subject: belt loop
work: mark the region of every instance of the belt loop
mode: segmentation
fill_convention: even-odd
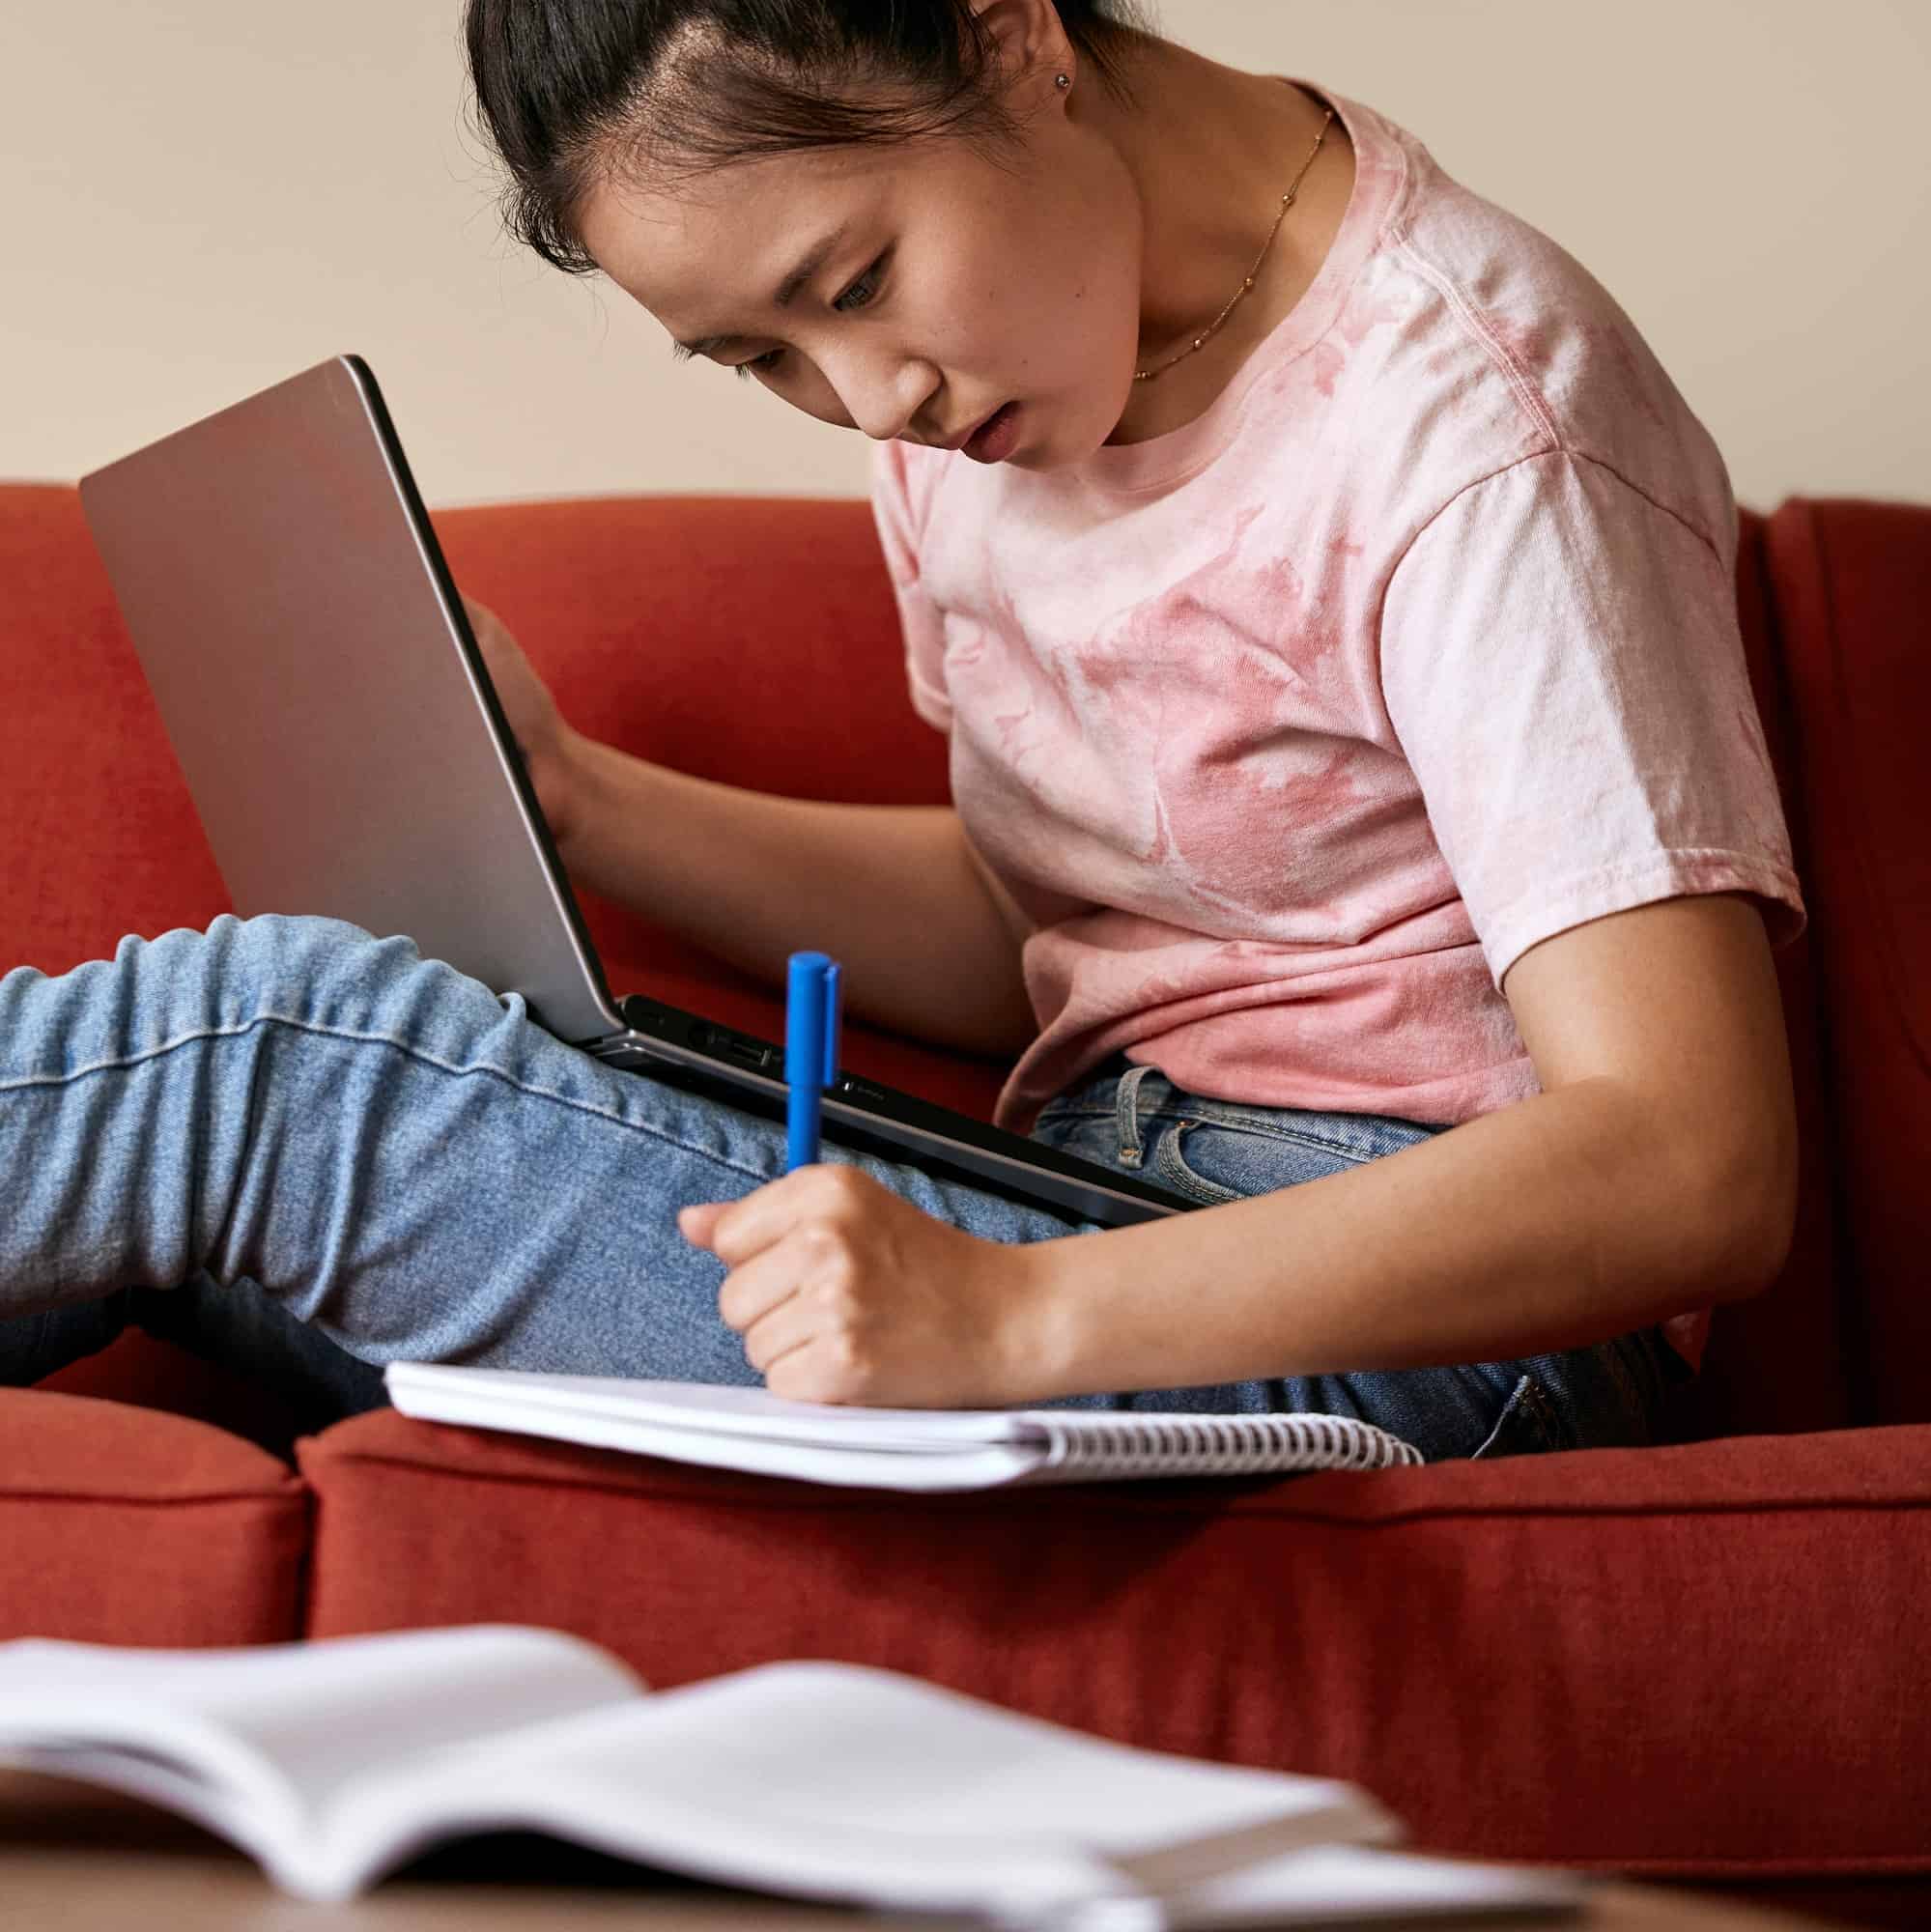
[[[1140,1167],[1145,1153],[1138,1120],[1138,1092],[1146,1077],[1156,1070],[1151,1065],[1135,1065],[1119,1081],[1116,1094],[1116,1124],[1118,1135],[1118,1159],[1123,1167]]]

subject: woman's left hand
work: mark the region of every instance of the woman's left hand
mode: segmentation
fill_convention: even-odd
[[[796,1400],[889,1406],[997,1407],[1036,1401],[1046,1285],[1038,1246],[989,1241],[940,1222],[852,1165],[818,1163],[797,1169],[734,1202],[697,1204],[679,1210],[678,1228],[688,1240],[718,1255],[730,1270],[720,1292],[720,1315],[743,1338],[747,1358],[773,1394]]]

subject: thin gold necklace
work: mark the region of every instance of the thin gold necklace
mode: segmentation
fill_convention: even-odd
[[[1293,177],[1293,185],[1280,197],[1280,213],[1274,216],[1274,225],[1266,231],[1266,240],[1261,243],[1261,252],[1253,258],[1253,269],[1247,270],[1247,277],[1234,292],[1234,299],[1178,354],[1163,361],[1157,369],[1134,369],[1133,376],[1134,383],[1150,383],[1158,375],[1164,375],[1178,361],[1184,361],[1234,311],[1234,304],[1253,287],[1253,276],[1274,242],[1274,239],[1293,203],[1293,198],[1301,189],[1301,182],[1307,181],[1307,171],[1314,163],[1335,113],[1329,107],[1313,144],[1301,165],[1301,171]],[[1065,75],[1057,75],[1063,85],[1071,85]]]

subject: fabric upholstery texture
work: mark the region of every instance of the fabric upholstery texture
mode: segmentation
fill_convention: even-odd
[[[1931,1141],[1931,847],[1924,798],[1924,754],[1931,724],[1931,515],[1911,505],[1863,504],[1853,514],[1829,503],[1788,504],[1768,529],[1767,562],[1797,727],[1797,769],[1814,855],[1829,1065],[1830,1164],[1839,1189],[1841,1265],[1860,1290],[1843,1300],[1852,1414],[1896,1421],[1931,1412],[1931,1295],[1925,1293],[1926,1255],[1931,1252],[1931,1192],[1924,1179]]]
[[[309,1537],[309,1494],[285,1462],[209,1424],[117,1403],[47,1391],[0,1389],[0,1639],[27,1636],[161,1646],[233,1645],[288,1640],[301,1634],[303,1575]]]

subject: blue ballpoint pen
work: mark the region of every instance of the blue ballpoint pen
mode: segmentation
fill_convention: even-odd
[[[788,1084],[786,1173],[819,1160],[821,1095],[836,1081],[839,1032],[839,968],[828,955],[818,952],[799,952],[789,956],[785,1034],[785,1077]]]

